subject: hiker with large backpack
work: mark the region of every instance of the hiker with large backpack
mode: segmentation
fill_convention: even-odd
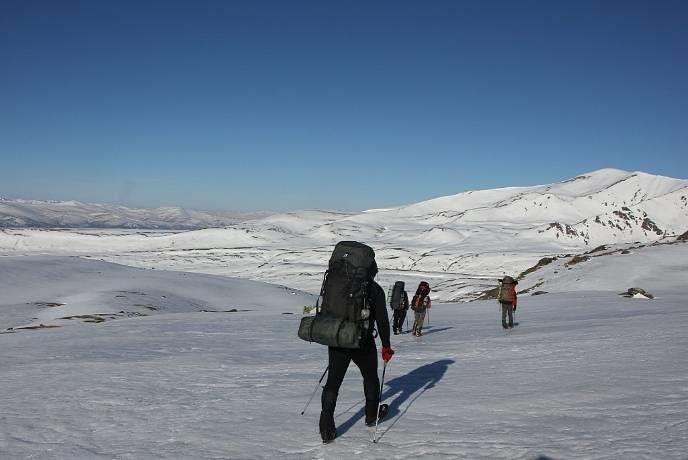
[[[513,328],[514,324],[513,314],[517,306],[517,296],[515,288],[518,283],[515,279],[510,276],[505,276],[499,280],[498,302],[501,306],[502,318],[502,327],[506,329]],[[507,315],[509,321],[507,325]]]
[[[375,327],[382,344],[381,356],[386,365],[394,353],[390,345],[390,332],[384,291],[374,280],[378,270],[373,249],[361,243],[350,241],[344,241],[337,244],[331,256],[328,269],[325,273],[320,295],[316,304],[316,315],[302,318],[298,335],[304,340],[317,342],[328,346],[328,377],[321,396],[322,408],[319,423],[319,429],[323,442],[331,442],[337,435],[334,420],[334,413],[339,390],[351,360],[357,365],[363,377],[365,401],[365,422],[367,426],[376,426],[378,419],[386,415],[386,406],[381,405],[381,390],[377,372],[378,359],[374,337]]]
[[[422,334],[422,328],[426,313],[426,309],[431,308],[431,301],[429,294],[431,290],[429,284],[425,281],[421,281],[413,298],[411,307],[415,313],[415,320],[413,326],[413,335],[419,338]]]
[[[389,296],[389,305],[393,312],[393,331],[395,335],[400,334],[403,328],[403,323],[405,319],[409,305],[408,295],[404,288],[406,284],[402,281],[396,281]]]

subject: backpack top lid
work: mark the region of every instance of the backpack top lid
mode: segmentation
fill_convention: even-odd
[[[375,254],[373,249],[365,244],[354,241],[344,241],[337,243],[329,261],[329,270],[333,272],[343,271],[349,276],[374,278],[378,271],[377,265],[375,261]]]
[[[405,284],[403,281],[396,281],[391,291],[391,295],[389,301],[392,309],[399,309],[404,308],[402,301],[404,292],[404,288]]]
[[[431,290],[430,286],[429,285],[426,281],[421,281],[418,287],[416,292],[416,296],[421,295],[428,295]]]
[[[516,280],[510,276],[504,276],[504,278],[500,281],[504,284],[518,284]]]

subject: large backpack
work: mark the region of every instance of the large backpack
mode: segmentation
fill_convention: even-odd
[[[515,279],[510,276],[505,276],[503,279],[499,280],[500,284],[500,287],[498,295],[498,300],[502,303],[513,304],[515,299],[514,296],[514,288],[518,283]]]
[[[402,281],[396,281],[393,287],[389,296],[389,305],[391,309],[396,310],[402,310],[409,307],[404,303],[404,291],[405,283]],[[409,301],[407,299],[406,303]]]
[[[370,334],[370,311],[367,299],[369,284],[377,272],[374,250],[367,245],[353,241],[343,241],[336,245],[329,261],[328,269],[324,275],[320,295],[316,304],[316,315],[302,318],[297,336],[304,340],[334,347],[351,348],[359,348],[361,340]]]
[[[412,307],[411,307],[414,311],[418,310],[422,310],[424,308],[423,303],[424,299],[428,296],[431,290],[429,284],[425,281],[421,281],[412,300]]]

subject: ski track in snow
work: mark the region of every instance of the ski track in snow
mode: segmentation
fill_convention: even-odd
[[[262,306],[232,313],[206,312],[162,309],[148,316],[38,330],[0,334],[3,352],[0,356],[0,450],[3,458],[150,459],[336,459],[357,457],[368,459],[534,459],[541,455],[556,459],[685,459],[688,448],[688,365],[686,360],[688,316],[682,287],[665,286],[654,301],[626,299],[611,291],[585,291],[521,297],[515,330],[503,331],[496,303],[437,304],[430,310],[429,325],[421,339],[405,334],[391,337],[396,353],[387,369],[383,399],[391,405],[388,418],[379,425],[377,445],[370,442],[374,430],[363,426],[363,394],[360,374],[352,363],[340,393],[335,419],[340,435],[333,444],[323,445],[318,435],[319,391],[304,416],[299,415],[326,364],[326,348],[297,339],[300,305],[310,297],[296,297],[287,290],[232,279],[230,292],[199,275],[181,280],[179,274],[156,271],[157,278],[144,278],[142,270],[135,287],[145,292],[163,288],[166,277],[198,297],[204,291],[209,307],[227,295],[242,297],[263,289]],[[86,268],[92,264],[108,278],[122,277],[118,266],[70,258],[65,263],[82,272],[82,290],[98,287]],[[43,300],[60,300],[49,295],[65,288],[59,276],[40,288]],[[6,286],[2,278],[0,288],[9,293],[21,290],[21,278]],[[58,259],[26,258],[39,274],[48,260]],[[596,275],[612,277],[616,267],[597,268]],[[0,312],[22,304],[14,301]]]

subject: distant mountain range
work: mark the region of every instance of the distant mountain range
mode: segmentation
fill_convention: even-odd
[[[194,229],[229,226],[243,219],[266,215],[265,213],[245,214],[235,214],[231,215],[185,209],[177,207],[164,207],[153,209],[138,209],[115,205],[94,204],[75,201],[46,201],[17,199],[13,200],[0,198],[0,228],[116,228],[139,229]]]
[[[342,240],[357,240],[371,245],[375,250],[383,286],[401,279],[413,287],[422,279],[430,281],[435,298],[448,301],[473,299],[490,289],[503,274],[517,275],[552,257],[566,265],[574,254],[591,253],[602,245],[623,245],[626,250],[659,242],[673,242],[688,230],[688,180],[613,169],[602,169],[554,184],[472,191],[389,209],[379,209],[356,213],[321,210],[310,210],[270,215],[251,219],[222,218],[208,214],[185,211],[131,210],[127,213],[114,213],[126,208],[45,202],[33,207],[22,206],[31,222],[54,225],[165,228],[224,227],[164,234],[60,232],[8,229],[0,232],[0,254],[33,254],[86,255],[135,266],[211,273],[251,278],[317,293],[333,245]],[[0,201],[0,221],[16,223],[16,201],[12,201],[14,214],[7,218],[7,201]],[[614,247],[585,260],[591,260],[603,253],[616,253]]]
[[[389,225],[413,223],[424,227],[425,239],[450,242],[462,240],[466,236],[462,231],[465,227],[494,226],[509,228],[521,237],[552,238],[590,243],[617,241],[650,240],[685,230],[688,213],[688,180],[613,169],[602,169],[554,184],[526,187],[515,187],[465,192],[400,207],[366,211],[362,213],[349,213],[325,211],[301,211],[270,216],[265,213],[226,214],[169,207],[138,209],[115,205],[94,204],[75,201],[43,201],[0,198],[0,228],[117,228],[140,229],[195,229],[230,226],[249,219],[262,218],[262,225],[273,230],[302,234],[314,231],[320,234],[328,228],[338,235],[350,224],[378,227],[377,236],[382,237],[391,230]]]

